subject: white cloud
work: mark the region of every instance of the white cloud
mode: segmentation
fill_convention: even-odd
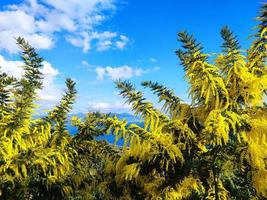
[[[108,112],[129,112],[131,109],[130,105],[126,104],[123,103],[119,101],[114,101],[116,102],[90,102],[88,105],[88,110],[91,111],[99,111],[107,113]]]
[[[41,99],[42,100],[56,102],[60,99],[61,96],[60,96],[62,89],[62,85],[56,84],[55,81],[56,77],[59,75],[59,71],[57,69],[53,68],[51,64],[49,62],[45,61],[43,63],[43,67],[41,71],[42,72],[44,76],[43,83],[43,89],[38,92],[40,93],[38,93]]]
[[[75,31],[77,27],[73,20],[72,20],[66,15],[62,13],[60,13],[56,11],[52,11],[47,17],[46,20],[42,20],[36,21],[36,24],[39,29],[44,32],[52,32],[59,31],[64,29],[68,31]],[[53,21],[53,23],[50,22]]]
[[[53,68],[51,64],[49,62],[45,61],[43,61],[43,67],[41,71],[45,77],[54,77],[58,75],[59,73],[57,69]]]
[[[42,105],[42,109],[47,109],[52,107],[50,106],[55,105],[55,104],[61,97],[61,92],[63,88],[63,86],[55,83],[55,79],[59,74],[58,70],[53,67],[49,62],[45,61],[43,63],[43,67],[41,70],[44,76],[43,83],[43,89],[38,92],[38,95],[40,99],[39,101]],[[6,60],[1,54],[0,56],[0,61],[1,71],[13,76],[19,79],[23,74],[23,70],[21,67],[24,63],[20,61],[12,61]]]
[[[23,72],[22,68],[18,66],[22,66],[23,64],[23,62],[19,61],[9,61],[5,59],[1,54],[0,56],[0,67],[1,67],[0,69],[1,71],[6,73],[11,76],[14,76],[16,78],[20,78],[22,76]]]
[[[83,32],[79,33],[79,35],[71,36],[66,36],[66,40],[72,44],[74,46],[79,47],[83,49],[83,52],[88,52],[91,48],[91,44],[92,38],[90,38],[89,34],[86,32]]]
[[[86,52],[91,49],[91,43],[95,42],[96,49],[99,51],[104,51],[115,47],[113,46],[117,46],[113,43],[116,43],[118,39],[118,34],[113,32],[107,31],[105,31],[101,33],[95,32],[90,32],[92,33],[84,32],[80,33],[80,36],[67,36],[66,39],[73,45],[78,47],[82,47],[84,52]]]
[[[59,71],[52,66],[49,62],[45,61],[43,63],[43,67],[41,71],[42,72],[44,76],[43,83],[43,89],[39,91],[39,95],[41,100],[44,101],[50,101],[50,104],[54,103],[54,104],[60,100],[63,89],[63,86],[59,84],[58,85],[55,81],[59,74]]]
[[[0,12],[0,48],[4,49],[12,53],[16,53],[18,50],[18,48],[15,42],[15,38],[19,36],[21,36],[28,40],[33,46],[39,49],[48,49],[52,47],[53,45],[53,40],[49,35],[42,33],[38,33],[37,30],[34,17],[29,15],[25,11],[21,10],[15,10],[17,11],[10,10],[12,11],[4,11]]]
[[[108,31],[107,31],[100,33],[96,32],[92,33],[92,38],[101,40],[102,41],[109,40],[117,36],[117,33],[115,33]]]
[[[40,34],[34,34],[30,35],[25,35],[24,38],[34,47],[38,49],[48,49],[52,48],[52,47],[54,43],[53,39],[49,36]]]
[[[105,75],[106,75],[106,69],[102,67],[97,67],[95,70],[97,74],[97,79],[102,80],[103,80]]]
[[[109,40],[103,40],[105,41],[101,41],[97,43],[97,50],[100,51],[104,51],[108,49],[112,46],[112,42]]]
[[[123,35],[121,35],[120,37],[120,41],[119,39],[116,43],[117,48],[122,49],[126,48],[125,47],[129,42],[129,38]]]
[[[85,60],[84,59],[81,63],[83,66],[88,67],[89,65],[89,63]]]
[[[98,31],[97,26],[107,19],[107,15],[116,10],[115,0],[55,0],[26,0],[22,3],[17,5],[13,4],[6,6],[0,13],[0,48],[12,53],[17,53],[18,49],[15,44],[14,37],[23,36],[35,47],[39,49],[48,49],[54,46],[56,33],[60,33],[68,42],[77,47],[82,48],[84,52],[89,51],[92,47],[96,47],[97,50],[102,51],[112,48],[113,49],[122,49],[127,45],[129,40],[126,36],[110,31]]]
[[[19,10],[15,11],[4,11],[0,12],[0,29],[1,31],[6,30],[17,32],[26,33],[32,33],[35,31],[35,27],[34,18],[23,11]]]
[[[38,49],[51,49],[54,43],[53,39],[49,36],[40,34],[31,34],[23,33],[8,31],[0,31],[0,49],[3,49],[11,53],[18,53],[19,49],[17,45],[16,44],[15,38],[19,37],[19,36],[23,37],[33,46]]]
[[[157,62],[157,59],[153,58],[150,58],[150,62],[155,63],[153,62]]]
[[[159,71],[161,69],[159,68],[161,67],[157,66],[153,68],[153,71]]]
[[[112,80],[123,79],[127,79],[131,78],[135,76],[140,76],[145,73],[145,71],[141,69],[137,68],[133,68],[127,65],[123,65],[125,66],[115,67],[97,67],[95,70],[97,74],[97,78],[98,80],[102,80],[106,77],[110,78]]]

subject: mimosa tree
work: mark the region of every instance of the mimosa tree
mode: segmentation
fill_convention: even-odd
[[[0,199],[61,199],[64,195],[64,188],[61,184],[64,177],[69,174],[73,166],[72,157],[75,151],[69,144],[71,138],[65,127],[65,120],[73,102],[76,94],[73,81],[69,79],[66,80],[67,89],[59,105],[49,112],[47,116],[43,118],[35,119],[33,117],[36,106],[37,94],[38,90],[42,88],[42,82],[43,76],[41,72],[42,64],[43,60],[29,44],[23,38],[18,38],[17,43],[22,49],[21,57],[24,62],[23,68],[24,72],[22,77],[18,79],[11,77],[4,73],[0,73],[0,156]]]
[[[21,47],[24,73],[19,80],[0,72],[0,199],[51,200],[115,199],[213,199],[217,200],[230,199],[267,199],[267,110],[265,102],[267,87],[266,59],[267,55],[267,4],[264,4],[258,18],[259,24],[253,37],[253,42],[247,51],[242,50],[234,33],[227,27],[221,28],[222,52],[214,57],[204,52],[202,45],[195,40],[193,36],[185,32],[178,33],[178,40],[182,45],[176,53],[184,69],[185,78],[189,85],[189,95],[192,101],[189,105],[176,96],[173,90],[156,82],[146,81],[141,84],[146,88],[150,88],[163,104],[162,109],[155,108],[153,104],[146,100],[142,92],[136,90],[130,82],[117,80],[116,84],[121,94],[132,107],[133,111],[143,119],[145,125],[128,124],[126,120],[120,120],[115,116],[98,113],[88,113],[85,119],[73,118],[71,123],[79,129],[77,134],[71,135],[66,128],[67,119],[76,95],[75,83],[70,79],[66,80],[67,89],[58,105],[41,118],[33,118],[38,90],[42,89],[42,59],[24,39],[18,38],[17,43]],[[116,141],[123,138],[124,146],[110,144],[98,137],[104,134],[113,134]]]
[[[189,95],[193,101],[190,105],[184,102],[170,89],[158,83],[148,81],[141,84],[145,87],[149,88],[159,97],[159,101],[164,103],[161,111],[156,109],[153,104],[146,100],[141,92],[136,90],[130,82],[120,81],[116,83],[120,93],[132,107],[133,111],[144,120],[144,128],[134,124],[128,126],[126,122],[113,118],[107,118],[107,124],[111,123],[107,133],[112,133],[118,138],[123,138],[125,144],[116,162],[108,161],[105,172],[108,177],[101,185],[106,186],[105,192],[111,194],[110,199],[216,199],[267,199],[267,111],[264,103],[267,86],[266,60],[267,54],[267,4],[264,4],[258,18],[259,24],[251,47],[245,52],[241,50],[237,38],[228,27],[221,28],[221,36],[223,40],[222,53],[216,55],[215,58],[203,52],[203,46],[195,40],[193,36],[185,32],[178,33],[178,41],[183,45],[176,53],[180,60],[185,72],[185,78],[189,85]]]

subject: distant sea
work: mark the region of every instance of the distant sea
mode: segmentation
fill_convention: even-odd
[[[142,126],[145,124],[140,120],[141,119],[137,117],[127,113],[119,113],[121,114],[114,113],[120,120],[125,119],[127,120],[129,125],[132,124],[136,124],[140,126]],[[104,135],[99,137],[96,139],[102,140],[106,140],[108,142],[113,144],[115,140],[115,137],[112,135]],[[76,127],[72,126],[70,125],[72,124],[68,124],[67,127],[67,129],[71,135],[74,135],[78,133],[78,131]],[[78,116],[80,118],[84,118],[86,115],[87,114],[79,113],[73,116]],[[121,139],[116,143],[120,146],[123,145],[123,140]]]

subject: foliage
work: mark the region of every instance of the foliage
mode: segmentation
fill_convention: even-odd
[[[35,105],[38,90],[42,88],[42,75],[40,71],[43,60],[29,44],[23,38],[17,38],[17,44],[22,48],[22,53],[21,57],[24,62],[23,68],[24,72],[23,76],[19,79],[11,77],[4,73],[1,74],[1,96],[0,139],[0,165],[1,199],[53,199],[52,196],[62,196],[58,185],[62,178],[72,170],[72,155],[75,151],[69,144],[70,136],[66,130],[56,131],[58,124],[54,124],[44,119],[33,119]],[[61,105],[63,104],[64,109],[68,108],[73,102],[76,93],[73,81],[66,79],[67,89],[66,94],[61,101]],[[50,113],[58,113],[56,117],[56,123],[65,120],[65,116],[60,109],[62,107],[58,106]]]
[[[119,122],[114,118],[107,132],[123,138],[126,144],[122,147],[122,151],[117,162],[112,161],[106,167],[105,174],[110,177],[104,180],[106,185],[115,180],[117,191],[116,196],[110,197],[116,199],[248,199],[267,199],[267,150],[267,134],[266,107],[264,103],[265,93],[267,88],[266,63],[267,49],[266,36],[267,32],[266,21],[267,5],[263,4],[259,19],[260,23],[257,27],[257,32],[254,36],[254,41],[245,54],[241,49],[236,36],[228,27],[222,27],[221,34],[223,40],[222,52],[214,57],[204,53],[202,45],[195,40],[193,36],[185,32],[178,33],[178,41],[182,43],[181,49],[177,50],[176,53],[184,67],[185,77],[189,84],[189,95],[192,100],[191,105],[187,104],[174,94],[174,91],[156,82],[147,81],[142,83],[143,87],[150,88],[159,98],[159,102],[164,102],[161,110],[156,109],[153,104],[146,100],[140,91],[136,91],[134,86],[126,81],[120,81],[116,83],[120,93],[132,107],[132,110],[144,120],[144,128],[135,124],[127,126],[125,122]],[[108,192],[112,195],[113,188],[107,188]]]
[[[129,123],[110,114],[88,113],[84,119],[72,118],[72,125],[77,127],[78,131],[77,135],[71,135],[66,128],[69,113],[75,100],[76,93],[75,84],[70,78],[66,80],[66,91],[58,105],[41,118],[34,117],[38,92],[42,87],[42,59],[30,45],[23,38],[17,38],[17,42],[22,50],[21,57],[24,62],[22,78],[17,79],[0,72],[0,199],[44,199],[58,200],[63,199],[75,200],[92,199],[218,199],[267,199],[267,193],[267,110],[264,100],[267,89],[266,59],[267,55],[267,4],[263,4],[259,18],[259,22],[252,46],[245,52],[241,49],[236,36],[227,26],[221,29],[222,45],[222,52],[214,57],[204,53],[202,45],[191,35],[184,31],[178,34],[178,40],[182,45],[176,52],[184,68],[186,79],[189,85],[189,92],[192,102],[188,104],[175,95],[174,91],[156,82],[146,81],[141,84],[146,88],[150,88],[163,104],[162,109],[158,109],[150,102],[146,100],[142,92],[136,90],[130,82],[117,80],[116,84],[121,94],[131,106],[135,114],[140,116],[144,122],[144,126]],[[109,133],[115,136],[115,143],[110,144],[98,137]],[[116,144],[120,138],[125,142],[122,146]]]

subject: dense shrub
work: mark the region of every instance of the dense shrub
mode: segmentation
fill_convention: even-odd
[[[0,199],[133,199],[267,199],[267,109],[264,102],[267,86],[266,58],[267,54],[267,4],[263,4],[259,18],[259,22],[253,43],[245,53],[241,50],[236,36],[225,26],[220,33],[223,39],[222,52],[213,57],[203,52],[203,47],[187,32],[178,32],[178,40],[183,45],[176,53],[184,67],[185,77],[189,85],[189,95],[192,100],[191,104],[185,103],[170,89],[158,83],[148,81],[141,83],[144,87],[152,90],[163,104],[162,110],[156,109],[153,104],[146,100],[141,92],[136,90],[132,84],[126,81],[117,81],[116,84],[121,94],[132,107],[133,111],[143,119],[144,126],[133,124],[129,125],[126,120],[120,120],[115,116],[98,113],[88,113],[84,120],[73,116],[72,124],[78,128],[77,135],[70,135],[66,127],[67,116],[76,97],[75,83],[71,79],[66,80],[66,90],[59,104],[45,116],[37,119],[33,117],[38,90],[42,89],[42,75],[40,71],[43,60],[24,39],[18,37],[17,42],[22,50],[21,57],[24,62],[24,73],[20,80],[0,72]],[[122,138],[124,142],[123,146],[108,143],[97,138],[104,134],[113,134],[117,141]]]

